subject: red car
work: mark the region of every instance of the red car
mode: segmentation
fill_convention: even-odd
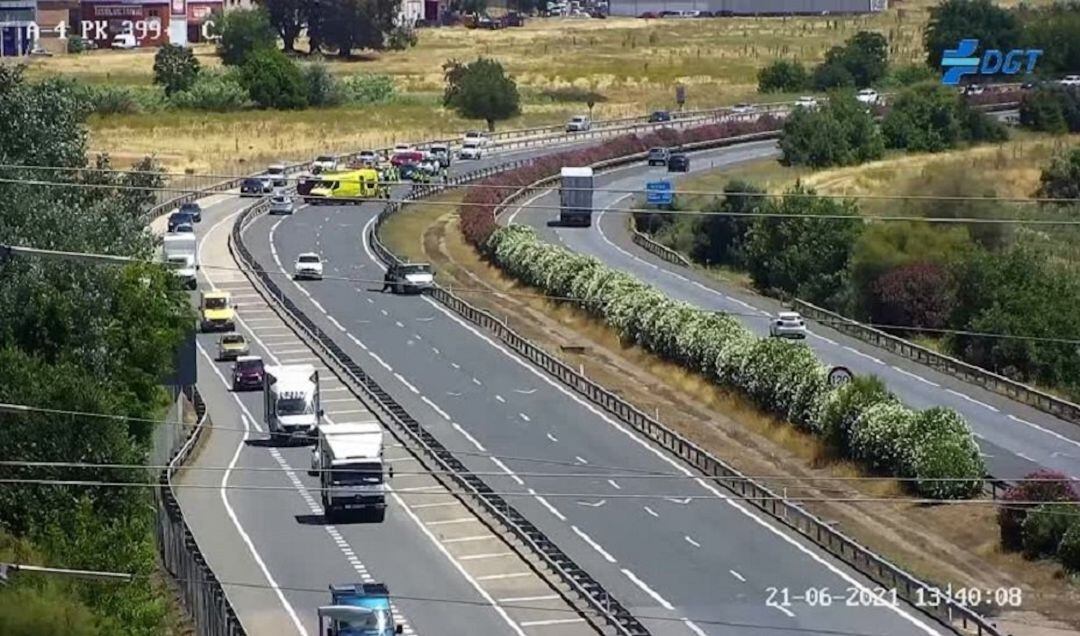
[[[240,356],[236,360],[233,366],[232,373],[232,385],[233,391],[252,390],[261,389],[263,385],[264,367],[263,360],[257,356]]]
[[[395,153],[391,159],[391,164],[397,167],[400,167],[404,165],[415,165],[424,160],[424,153],[417,151],[405,151],[401,152]]]

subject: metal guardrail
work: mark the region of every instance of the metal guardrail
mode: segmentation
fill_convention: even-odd
[[[314,346],[339,367],[382,413],[413,451],[434,461],[440,471],[502,528],[513,535],[584,603],[574,603],[584,617],[601,630],[606,626],[622,636],[647,636],[651,633],[620,603],[546,536],[542,531],[474,474],[398,403],[372,378],[325,332],[310,319],[278,286],[271,275],[260,268],[243,241],[242,232],[252,220],[268,208],[264,201],[247,208],[235,222],[230,237],[230,250],[247,275],[282,317],[299,332],[306,333]],[[490,172],[482,169],[478,174]]]
[[[975,611],[949,598],[934,606],[927,606],[921,599],[938,597],[932,592],[938,588],[917,578],[798,505],[785,499],[640,410],[523,337],[493,315],[468,303],[441,286],[435,286],[431,296],[465,319],[487,330],[513,350],[561,382],[704,474],[713,482],[740,496],[746,502],[769,515],[884,588],[896,591],[898,597],[957,632],[991,636],[1005,636],[994,624]],[[399,259],[382,244],[377,234],[382,222],[402,206],[391,203],[379,216],[368,237],[376,254],[388,264]],[[733,138],[696,143],[702,150],[706,144],[727,145],[768,138],[776,133],[756,133],[738,141]],[[509,202],[550,182],[553,178],[547,178],[515,191],[496,210],[496,214]],[[646,155],[636,154],[595,164],[595,170],[640,160]],[[441,191],[442,187],[434,186],[415,193],[418,198]]]
[[[630,227],[632,233],[631,238],[633,242],[659,258],[666,261],[689,269],[692,265],[689,260],[684,257],[678,252],[667,247],[653,240],[646,235]]]
[[[239,620],[219,581],[205,559],[175,497],[172,484],[172,476],[187,460],[201,435],[210,425],[206,407],[196,388],[192,386],[187,393],[196,408],[198,421],[188,437],[172,457],[159,477],[159,485],[155,492],[157,515],[156,524],[159,552],[165,568],[181,589],[185,606],[193,617],[198,633],[205,636],[246,636],[246,632]]]
[[[1043,392],[1016,381],[911,342],[799,299],[793,299],[792,308],[813,319],[826,322],[831,328],[896,354],[920,363],[964,381],[968,382],[1058,417],[1073,424],[1080,424],[1080,405]]]

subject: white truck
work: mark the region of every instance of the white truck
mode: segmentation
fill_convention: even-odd
[[[299,439],[306,442],[312,439],[318,428],[322,414],[318,372],[312,364],[290,365],[268,366],[264,368],[264,421],[271,436],[272,442],[277,443]]]
[[[385,517],[385,502],[386,482],[393,474],[392,467],[388,467],[383,457],[384,447],[383,432],[379,423],[374,420],[363,422],[324,424],[319,427],[316,445],[312,452],[312,464],[309,474],[317,474],[320,479],[322,506],[327,520],[332,520],[340,513],[346,510],[360,510],[369,514],[374,521],[382,522]]]
[[[197,286],[197,271],[199,267],[198,244],[196,235],[187,233],[166,234],[163,238],[162,254],[164,262],[174,268],[175,274],[183,283],[187,289],[194,290]]]

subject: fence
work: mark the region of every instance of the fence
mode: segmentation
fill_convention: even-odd
[[[195,407],[198,420],[183,444],[179,447],[160,475],[156,496],[158,545],[164,567],[174,579],[182,591],[185,606],[193,618],[198,634],[206,636],[247,636],[245,631],[227,597],[222,586],[207,563],[185,519],[173,492],[172,477],[185,462],[203,433],[211,424],[202,398],[193,386],[189,394]]]
[[[713,482],[739,495],[742,500],[769,515],[881,586],[896,591],[897,596],[950,628],[980,635],[1002,636],[1003,632],[979,613],[949,598],[943,598],[940,604],[928,607],[921,599],[938,598],[937,587],[920,580],[796,504],[788,501],[664,425],[524,338],[495,316],[470,304],[443,287],[435,286],[431,296],[465,319],[487,330],[514,351],[581,395],[706,475]],[[400,260],[378,239],[378,231],[383,222],[400,208],[401,204],[393,203],[380,213],[368,237],[376,254],[387,264]],[[700,149],[770,138],[777,133],[756,133],[739,137],[694,144]],[[514,191],[496,210],[496,216],[509,203],[551,182],[552,176]],[[594,170],[644,160],[644,153],[597,163]],[[415,199],[442,191],[442,186],[432,186],[415,191]]]

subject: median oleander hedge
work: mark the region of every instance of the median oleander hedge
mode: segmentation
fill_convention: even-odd
[[[740,392],[766,411],[830,441],[845,455],[860,461],[876,472],[907,478],[913,490],[926,497],[948,499],[971,497],[980,491],[985,469],[969,427],[960,415],[949,409],[910,410],[873,378],[861,378],[835,389],[827,382],[827,371],[806,344],[755,336],[731,316],[702,310],[669,298],[656,289],[591,257],[577,254],[541,241],[532,228],[516,225],[489,231],[481,249],[501,268],[518,279],[553,296],[567,298],[614,329],[621,338],[706,375],[724,387]]]
[[[593,146],[544,155],[519,168],[499,173],[472,183],[463,200],[461,211],[461,226],[466,239],[476,247],[481,247],[496,228],[494,207],[509,197],[515,188],[527,186],[542,179],[557,175],[563,166],[588,166],[603,161],[643,152],[655,146],[674,147],[685,144],[728,138],[751,133],[780,130],[781,122],[770,116],[763,116],[752,122],[726,122],[704,125],[684,130],[665,128],[643,135],[623,135]],[[496,186],[487,189],[481,186]]]

